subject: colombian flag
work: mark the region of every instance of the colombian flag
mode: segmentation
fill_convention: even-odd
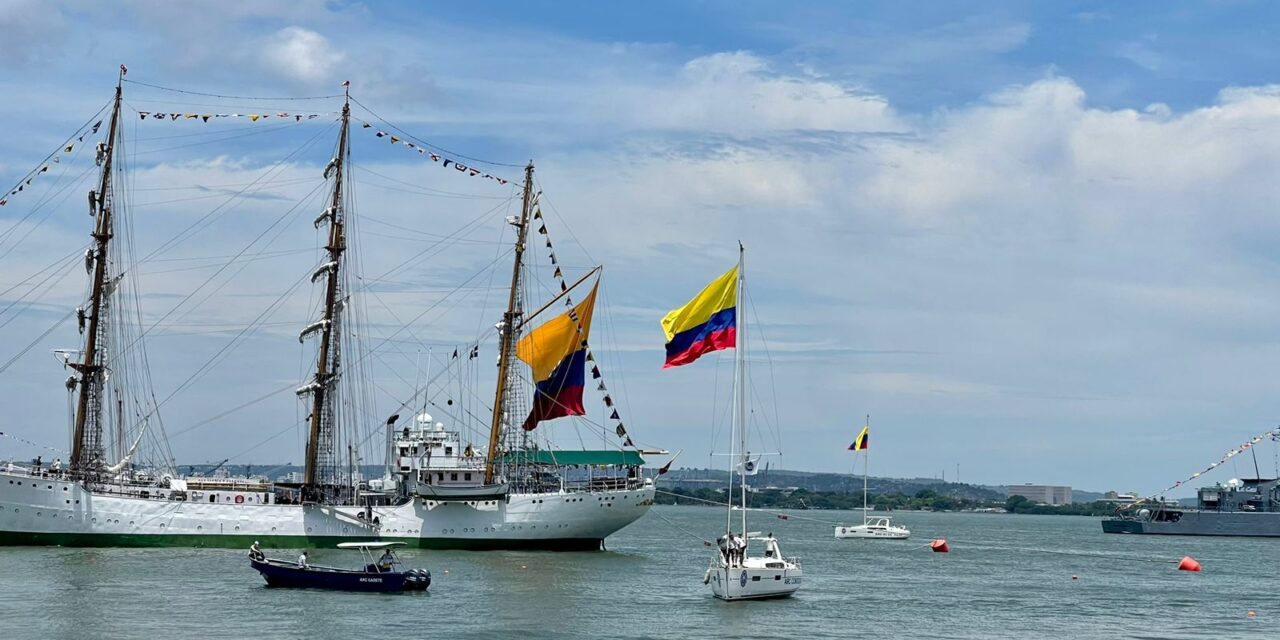
[[[680,366],[693,362],[705,353],[734,347],[736,336],[736,311],[738,276],[738,267],[734,267],[711,283],[685,305],[668,313],[661,322],[667,340],[665,368]]]
[[[517,357],[531,366],[536,383],[532,409],[522,428],[527,431],[536,428],[539,422],[567,416],[584,415],[583,398],[587,343],[596,294],[595,286],[582,302],[565,313],[550,320],[521,339],[516,348]]]
[[[853,444],[850,445],[848,449],[857,451],[869,449],[869,426],[865,426],[863,428],[855,440]]]

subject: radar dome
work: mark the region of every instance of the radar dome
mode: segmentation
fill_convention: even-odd
[[[1243,482],[1239,479],[1233,478],[1227,482],[1227,486],[1233,488],[1238,488],[1243,486]]]

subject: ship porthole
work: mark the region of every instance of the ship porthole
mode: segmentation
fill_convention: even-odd
[[[201,531],[203,530],[203,526],[201,525],[197,525],[197,531]]]
[[[135,526],[135,522],[134,521],[130,521],[130,526]]]

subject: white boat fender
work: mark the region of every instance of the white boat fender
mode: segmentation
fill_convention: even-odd
[[[706,585],[710,583],[711,577],[711,571],[709,568],[704,575],[704,585]]]

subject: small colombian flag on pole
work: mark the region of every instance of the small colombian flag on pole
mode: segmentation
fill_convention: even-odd
[[[869,425],[863,428],[853,443],[849,446],[848,450],[860,451],[869,449]]]
[[[663,369],[692,363],[705,353],[735,347],[738,267],[734,267],[711,283],[685,305],[668,313],[661,322],[666,338],[666,357]]]

